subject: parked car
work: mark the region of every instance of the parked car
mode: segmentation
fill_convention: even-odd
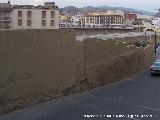
[[[157,59],[156,62],[160,62],[160,59]]]
[[[154,63],[150,68],[151,75],[158,74],[160,74],[160,61],[158,61],[154,62]]]

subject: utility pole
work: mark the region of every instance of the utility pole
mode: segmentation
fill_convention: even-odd
[[[156,60],[156,56],[157,50],[156,52],[157,46],[157,32],[155,30],[155,58]]]
[[[83,45],[84,49],[83,53],[84,51],[83,56],[83,60],[84,64],[83,62],[84,67],[83,65],[84,69],[83,67],[84,72],[83,70],[84,74],[84,77],[86,77],[86,64],[85,66],[86,62],[85,64],[86,60],[85,62],[86,58],[85,60],[86,56],[86,45],[84,40],[83,43],[84,47]]]

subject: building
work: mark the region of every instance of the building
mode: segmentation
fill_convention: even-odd
[[[153,17],[152,24],[154,27],[159,27],[160,25],[160,18],[159,17],[155,17],[154,19]]]
[[[160,17],[160,9],[155,9],[159,11],[155,14],[155,17]]]
[[[85,27],[109,27],[107,28],[113,27],[117,28],[122,27],[123,23],[123,16],[119,15],[91,15],[93,16],[89,15],[91,16],[85,16],[84,19],[84,23]]]
[[[137,19],[149,19],[149,21],[152,17],[153,19],[153,16],[147,15],[145,15],[137,14]]]
[[[71,16],[66,16],[62,15],[60,16],[59,17],[59,27],[62,27],[60,28],[65,27],[72,27],[71,17],[72,18]]]
[[[76,16],[72,16],[71,19],[72,28],[73,27],[80,27],[81,25],[81,19],[80,18]]]
[[[11,15],[12,7],[10,3],[10,2],[6,3],[0,3],[0,29],[10,29],[11,27]]]
[[[97,10],[99,11],[90,12],[86,15],[120,15],[124,17],[124,11],[118,10]]]
[[[126,20],[132,20],[130,21],[137,19],[137,14],[133,13],[126,13],[125,12],[124,17]]]
[[[116,10],[115,14],[116,12],[116,15],[120,15],[123,16],[124,19],[124,11],[120,10]]]
[[[72,16],[71,20],[72,24],[72,27],[82,27],[82,23],[83,17],[82,15],[74,15],[76,16]]]
[[[59,27],[59,9],[55,4],[54,2],[46,2],[45,1],[44,6],[38,5],[40,6],[26,5],[14,5],[13,8],[11,15],[12,21],[12,25],[11,23],[12,29],[58,29]]]
[[[124,12],[119,10],[97,10],[95,11],[94,11],[86,13],[81,13],[79,12],[73,16],[70,16],[70,21],[66,20],[67,16],[60,16],[60,27],[122,27],[123,25],[124,16]]]

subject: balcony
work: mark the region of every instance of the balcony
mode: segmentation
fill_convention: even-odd
[[[0,21],[3,22],[10,22],[11,21],[11,17],[0,17]]]

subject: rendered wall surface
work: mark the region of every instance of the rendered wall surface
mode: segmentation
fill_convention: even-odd
[[[153,63],[153,49],[151,46],[146,49],[138,49],[135,47],[127,48],[127,45],[131,45],[135,42],[137,38],[127,38],[119,40],[110,40],[106,41],[94,39],[92,39],[82,42],[76,42],[76,35],[75,31],[67,30],[26,30],[22,31],[0,31],[0,114],[4,114],[12,111],[27,107],[59,97],[72,94],[78,92],[115,82],[121,80],[137,73],[144,70]],[[126,42],[125,44],[122,42]]]
[[[61,96],[61,92],[67,88],[72,85],[77,81],[83,79],[84,72],[83,63],[84,62],[83,57],[83,53],[82,44],[76,43],[75,38],[75,31],[55,30],[28,30],[26,31],[0,31],[0,109],[5,112],[5,108],[7,108],[6,112],[8,111],[8,107],[12,109],[20,104],[24,104],[25,107],[25,100],[27,104],[29,103],[34,104],[44,100],[42,99],[51,99],[55,96]]]
[[[137,38],[122,38],[124,39],[119,39],[119,43],[117,40],[103,41],[98,41],[95,39],[88,39],[85,44],[86,44],[86,71],[86,75],[88,82],[91,82],[94,88],[95,87],[100,86],[108,84],[124,79],[144,70],[149,69],[150,65],[154,64],[153,63],[154,57],[154,50],[151,44],[150,45],[150,46],[144,49],[142,48],[132,47],[128,47],[126,46],[133,45],[133,43],[137,41]],[[127,42],[123,44],[124,40],[125,41]],[[97,57],[95,59],[94,55],[95,56]]]
[[[11,20],[12,18],[11,25],[11,29],[15,30],[18,29],[59,29],[59,11],[57,10],[51,9],[53,10],[47,10],[46,8],[45,12],[46,10],[46,19],[43,20],[46,20],[46,24],[47,23],[45,27],[42,26],[42,11],[45,11],[42,9],[23,9],[19,8],[17,9],[13,9],[13,11],[11,13]],[[27,20],[29,20],[27,19],[32,20],[32,26],[27,26]],[[27,15],[27,12],[30,11],[32,12],[32,18],[28,18]],[[18,16],[18,11],[22,11],[22,16],[24,17],[20,18]],[[51,11],[54,11],[55,13],[55,17],[53,18],[55,19],[51,18]],[[18,26],[18,20],[21,19],[22,21],[22,26]],[[51,20],[55,20],[54,21],[54,26],[51,26]]]

